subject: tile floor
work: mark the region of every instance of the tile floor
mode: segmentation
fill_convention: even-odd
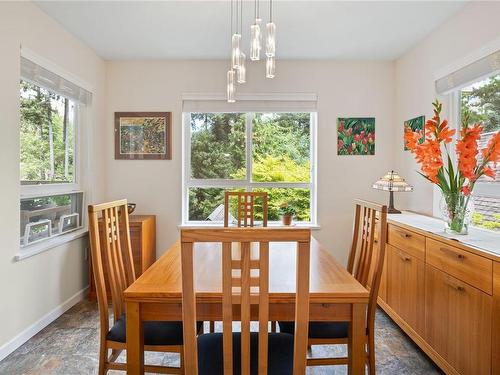
[[[99,317],[96,302],[82,301],[71,309],[24,344],[0,363],[0,374],[16,375],[27,374],[59,374],[63,375],[96,374],[98,365],[98,337]],[[384,312],[378,311],[376,322],[376,358],[377,374],[384,375],[420,375],[443,374],[433,363],[388,317]],[[147,353],[146,361],[153,364],[178,364],[178,356],[174,354]],[[348,373],[344,365],[334,367],[319,367],[308,369],[308,375],[335,375]],[[345,355],[345,347],[340,346],[332,347],[312,347],[312,355],[319,357],[327,355]],[[123,374],[123,372],[110,371],[109,374]]]

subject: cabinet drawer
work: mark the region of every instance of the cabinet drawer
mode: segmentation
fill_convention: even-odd
[[[477,288],[482,290],[491,295],[492,293],[492,277],[493,279],[492,269],[493,265],[491,260],[482,257],[432,239],[427,238],[426,247],[426,263],[430,264],[439,269]]]
[[[388,226],[388,243],[393,246],[394,246],[419,259],[425,260],[425,237],[421,235],[411,231],[405,229],[401,227],[390,224]]]

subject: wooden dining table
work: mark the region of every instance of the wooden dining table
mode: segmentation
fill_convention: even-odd
[[[311,237],[310,270],[310,321],[343,321],[350,322],[349,336],[351,351],[348,373],[358,375],[365,374],[366,350],[366,311],[370,293],[315,239]],[[177,241],[147,270],[124,292],[126,306],[127,354],[127,374],[144,374],[143,321],[182,321],[182,291],[180,242]],[[281,242],[283,243],[270,243],[269,260],[269,318],[273,321],[293,321],[295,308],[296,243]],[[214,243],[195,244],[194,251],[195,284],[198,321],[222,321],[221,245]],[[258,320],[258,306],[252,306],[252,320]],[[235,308],[234,319],[238,320],[238,312]]]

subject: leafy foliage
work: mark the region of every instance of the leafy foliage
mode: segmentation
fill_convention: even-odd
[[[310,181],[310,113],[256,113],[253,120],[252,181],[259,182],[297,182],[306,183]],[[191,169],[193,178],[241,180],[246,180],[245,114],[220,113],[210,114],[195,113],[191,119]],[[297,220],[310,220],[310,189],[288,188],[253,189],[255,191],[268,191],[268,220],[280,220],[280,206],[287,202],[297,209]],[[224,188],[190,188],[189,193],[189,220],[205,220],[224,200]],[[256,201],[255,216],[257,220],[262,220],[262,205]],[[234,205],[230,203],[230,211],[235,215]]]
[[[494,213],[493,216],[493,220],[485,220],[485,219],[484,215],[478,212],[474,212],[472,215],[472,222],[475,226],[491,230],[495,230],[500,231],[500,213]]]
[[[28,82],[20,81],[20,163],[21,181],[25,183],[34,182],[44,183],[51,182],[68,182],[73,181],[73,175],[74,171],[73,126],[72,122],[69,118],[70,104],[68,100]]]
[[[462,108],[466,108],[470,113],[470,119],[471,123],[482,122],[484,132],[491,132],[500,129],[500,74],[486,79],[484,83],[472,88],[471,90],[462,90],[461,94]]]
[[[245,167],[245,118],[244,114],[234,113],[191,113],[191,170],[192,178],[199,179],[229,179],[233,173]]]

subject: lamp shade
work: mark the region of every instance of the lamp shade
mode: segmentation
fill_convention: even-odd
[[[408,192],[413,190],[413,187],[407,183],[406,183],[405,179],[400,176],[395,172],[391,171],[374,183],[372,187],[375,189],[394,192]]]

